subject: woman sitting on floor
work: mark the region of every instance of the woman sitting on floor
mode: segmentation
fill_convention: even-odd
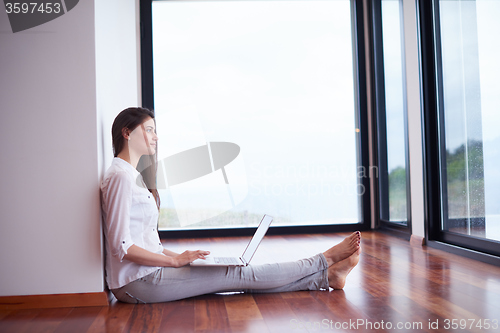
[[[157,190],[147,188],[140,173],[136,168],[142,155],[148,155],[155,159],[157,138],[154,115],[150,110],[142,108],[127,108],[115,118],[112,128],[112,134],[114,157],[112,164],[105,174],[101,186],[103,212],[106,243],[106,278],[109,287],[118,300],[130,303],[150,303],[171,301],[209,293],[233,291],[242,291],[250,293],[266,293],[305,290],[340,289],[344,287],[347,275],[358,263],[361,250],[360,245],[360,233],[356,232],[347,237],[340,243],[324,252],[309,258],[292,262],[240,267],[198,267],[188,265],[196,259],[204,259],[210,252],[201,250],[187,251],[179,254],[163,248],[157,229],[159,206],[159,198]]]

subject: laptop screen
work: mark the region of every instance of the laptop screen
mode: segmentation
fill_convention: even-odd
[[[266,233],[273,219],[272,216],[264,215],[252,239],[245,250],[242,256],[243,261],[246,263],[250,261],[259,245]]]

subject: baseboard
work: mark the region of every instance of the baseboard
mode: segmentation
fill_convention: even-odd
[[[500,267],[500,257],[461,247],[450,244],[444,243],[439,241],[435,241],[429,240],[426,245],[430,247],[464,257],[472,259]]]
[[[39,295],[11,296],[0,296],[0,309],[20,309],[43,308],[77,307],[102,306],[108,306],[108,293],[104,291],[103,292],[87,293],[61,294]]]
[[[418,236],[414,235],[411,235],[410,240],[410,245],[414,247],[421,247],[425,245],[425,238],[423,237]]]

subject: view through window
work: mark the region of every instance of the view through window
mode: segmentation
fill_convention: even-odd
[[[388,192],[389,209],[386,216],[381,217],[388,221],[407,225],[407,191],[406,144],[405,116],[406,112],[404,64],[403,40],[402,3],[398,0],[383,0],[381,3],[384,70],[385,112],[387,152]]]
[[[275,225],[307,225],[360,223],[360,196],[366,192],[359,180],[373,175],[374,170],[366,170],[358,165],[358,129],[355,102],[351,0],[318,1],[154,1],[152,5],[154,89],[154,101],[158,136],[159,186],[161,198],[160,229],[212,228],[254,226],[264,213],[273,216]]]
[[[500,104],[500,85],[498,79],[500,75],[500,66],[497,55],[500,51],[499,43],[491,37],[500,35],[500,1],[479,0],[477,1],[439,1],[441,46],[443,79],[444,124],[441,142],[444,215],[442,229],[446,231],[476,237],[500,240],[500,206],[498,202],[500,195],[500,175],[498,166],[500,162],[500,133],[497,129],[500,125],[500,114],[497,109]]]

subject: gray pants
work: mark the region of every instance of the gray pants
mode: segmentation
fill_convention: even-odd
[[[118,300],[129,303],[151,303],[172,301],[199,295],[221,292],[230,292],[239,291],[251,293],[267,293],[291,291],[328,289],[328,264],[323,254],[319,254],[310,258],[292,262],[239,267],[227,267],[207,266],[203,267],[189,266],[178,268],[164,267],[144,277],[134,281],[120,288],[111,290]]]

